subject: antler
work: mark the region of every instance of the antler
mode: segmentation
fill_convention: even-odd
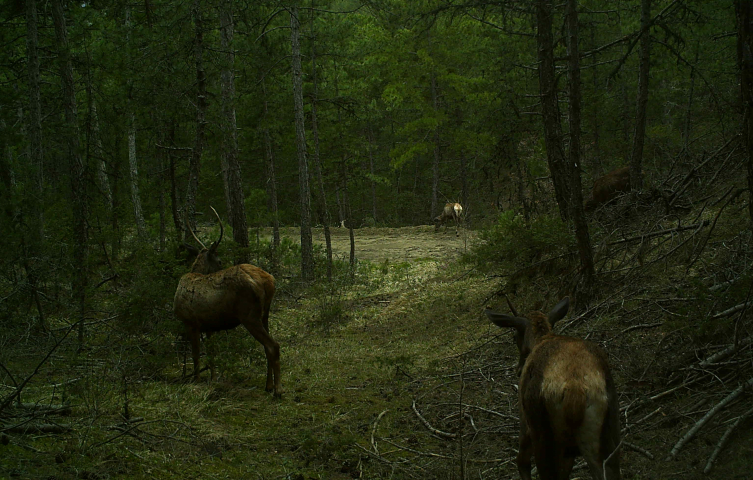
[[[518,313],[517,312],[510,301],[508,296],[505,293],[505,297],[509,307],[514,316],[518,317]]]
[[[196,235],[193,231],[192,229],[189,221],[187,211],[186,214],[185,223],[189,231],[195,240],[200,244],[203,249],[207,249],[207,248]]]
[[[220,236],[218,240],[212,244],[211,248],[214,249],[219,245],[222,239],[224,234],[224,230],[222,222],[218,214],[215,209],[211,206],[210,207],[210,208],[214,213],[216,216],[221,229],[220,234]]]

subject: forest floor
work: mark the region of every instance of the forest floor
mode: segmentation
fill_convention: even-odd
[[[517,478],[516,457],[518,427],[514,370],[518,354],[507,333],[491,325],[481,313],[487,303],[502,307],[497,297],[501,277],[480,273],[471,265],[456,261],[476,239],[474,231],[435,233],[432,226],[356,230],[356,252],[359,262],[352,281],[320,282],[305,288],[280,274],[269,328],[282,347],[283,398],[276,399],[264,391],[265,359],[260,346],[241,329],[217,334],[210,340],[217,357],[219,379],[209,383],[207,371],[199,384],[187,380],[182,373],[183,345],[174,335],[164,334],[164,349],[146,347],[133,363],[141,365],[136,373],[121,376],[110,354],[93,348],[84,355],[76,355],[72,344],[61,348],[25,392],[24,401],[43,405],[66,402],[73,408],[63,418],[50,412],[36,416],[50,426],[48,431],[11,430],[0,445],[0,478],[202,478],[292,479],[401,478]],[[622,457],[623,479],[703,478],[751,478],[753,436],[746,427],[733,436],[730,447],[723,449],[710,476],[702,475],[703,465],[725,427],[740,416],[740,411],[721,417],[710,431],[689,442],[676,461],[664,461],[671,447],[697,418],[705,402],[711,405],[726,394],[721,379],[713,400],[687,388],[672,393],[663,379],[640,376],[663,365],[664,347],[676,345],[672,328],[658,329],[644,321],[639,329],[634,314],[602,314],[587,317],[569,316],[564,327],[570,335],[585,336],[608,347],[625,416],[632,426],[627,439],[646,453],[627,448]],[[350,246],[347,229],[332,229],[333,249],[337,258],[347,260]],[[554,288],[545,277],[529,290],[532,297]],[[606,304],[633,285],[607,286]],[[283,235],[295,242],[297,229],[283,229]],[[315,230],[315,243],[324,242],[321,230]],[[588,475],[581,466],[572,477]],[[659,393],[661,400],[644,400]]]

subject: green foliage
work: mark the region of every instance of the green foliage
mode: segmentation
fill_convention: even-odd
[[[574,237],[559,217],[544,215],[533,217],[528,223],[522,215],[510,210],[500,214],[496,223],[487,229],[480,232],[482,242],[473,248],[469,258],[480,266],[509,268],[513,269],[528,265],[545,257],[553,257],[566,251],[574,245]]]

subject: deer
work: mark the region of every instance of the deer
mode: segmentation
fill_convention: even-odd
[[[589,212],[595,210],[598,206],[606,203],[615,198],[620,194],[631,190],[630,177],[630,168],[626,166],[611,171],[595,180],[593,185],[591,198],[586,201],[584,205],[584,209]]]
[[[266,391],[274,391],[275,397],[282,397],[280,370],[280,346],[269,333],[269,313],[275,290],[275,280],[273,276],[257,266],[246,264],[240,264],[223,269],[221,260],[217,254],[217,249],[223,237],[224,230],[219,216],[214,208],[210,207],[215,214],[220,225],[220,237],[207,248],[196,235],[186,221],[188,229],[201,248],[189,272],[181,277],[174,298],[174,311],[176,316],[185,326],[187,336],[191,343],[194,371],[194,380],[198,383],[200,376],[200,341],[202,332],[206,334],[207,340],[216,332],[233,329],[241,324],[264,347],[267,363]],[[212,381],[215,377],[214,359],[208,354]]]
[[[434,219],[436,224],[435,228],[435,232],[437,232],[442,224],[449,220],[453,220],[456,224],[456,237],[459,236],[459,229],[463,208],[460,203],[446,203],[441,214]],[[445,234],[447,231],[447,225],[445,225]]]
[[[607,354],[601,347],[591,342],[568,336],[552,334],[552,327],[566,315],[569,308],[569,297],[565,297],[546,315],[539,311],[532,312],[526,317],[519,317],[509,300],[508,304],[513,315],[502,314],[486,309],[485,314],[498,327],[514,329],[514,339],[520,354],[517,368],[520,417],[520,433],[517,465],[521,480],[531,480],[531,459],[533,455],[541,480],[563,480],[569,478],[576,456],[583,455],[594,480],[620,480],[620,433],[619,406],[614,382],[608,364]]]

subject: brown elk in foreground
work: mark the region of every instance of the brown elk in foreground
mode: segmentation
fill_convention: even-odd
[[[519,377],[519,398],[521,429],[517,463],[521,480],[531,480],[531,456],[535,458],[540,478],[544,480],[561,480],[569,478],[576,455],[583,455],[594,480],[617,480],[621,478],[619,463],[620,428],[618,399],[605,352],[597,344],[567,336],[553,335],[552,330],[553,325],[566,315],[570,299],[566,297],[555,306],[547,316],[541,312],[531,312],[527,318],[519,317],[510,304],[513,316],[486,310],[486,314],[497,326],[515,328],[515,339],[520,355],[517,370]]]
[[[436,224],[435,228],[435,232],[439,230],[440,226],[447,221],[452,220],[456,223],[456,236],[459,236],[459,229],[463,208],[460,203],[447,203],[444,207],[443,212],[434,219]],[[447,225],[445,225],[445,234],[447,230]]]
[[[586,201],[584,207],[586,211],[593,211],[600,205],[604,204],[615,198],[621,193],[627,192],[631,190],[629,167],[625,166],[614,170],[598,178],[594,181],[591,198]]]
[[[243,325],[255,339],[263,345],[267,361],[266,391],[274,390],[275,396],[281,396],[280,361],[280,346],[269,334],[269,317],[270,307],[275,291],[274,277],[258,267],[248,264],[242,264],[223,269],[216,251],[223,237],[223,228],[217,212],[212,208],[220,224],[220,238],[207,248],[190,229],[191,233],[202,248],[189,272],[181,277],[174,299],[174,310],[177,318],[184,323],[191,344],[195,380],[199,380],[200,335],[205,332],[208,340],[212,333]],[[213,357],[209,356],[212,380],[215,376]]]

